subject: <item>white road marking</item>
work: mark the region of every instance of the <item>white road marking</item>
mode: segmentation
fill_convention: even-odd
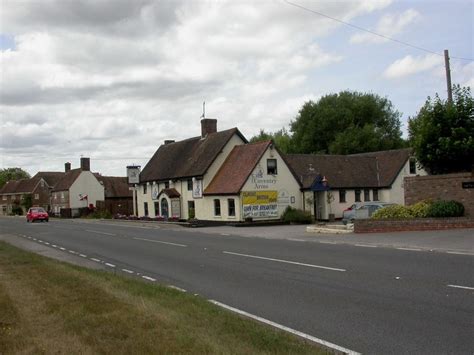
[[[355,244],[355,246],[362,247],[377,248],[377,247],[376,245],[360,244]]]
[[[227,305],[214,300],[210,300],[208,301],[218,306],[236,313],[258,321],[284,331],[288,332],[292,334],[313,342],[346,354],[355,355],[360,353],[354,351],[337,345],[335,344],[318,338],[282,325],[258,316],[249,313],[233,307]]]
[[[457,252],[451,251],[446,252],[449,254],[464,255],[472,255],[471,253]]]
[[[297,262],[278,259],[264,257],[252,255],[236,253],[233,252],[223,251],[223,253],[233,255],[251,258],[266,260],[277,262],[292,264],[302,266],[317,268],[330,270],[333,271],[337,271],[344,272],[347,270],[343,269],[330,267],[317,265],[303,263]]]
[[[44,244],[49,245],[51,244],[48,242],[44,242]]]
[[[457,285],[447,285],[447,287],[457,288],[470,290],[474,290],[474,287],[470,287]]]
[[[185,293],[188,292],[184,289],[176,286],[170,285],[168,285],[168,288],[174,289],[181,292]]]
[[[156,279],[146,276],[142,276],[142,278],[143,278],[150,281],[155,282],[156,280]]]
[[[109,263],[105,262],[107,263],[104,264],[110,267],[115,268],[116,266],[116,265]]]
[[[38,239],[39,244],[40,243],[43,243],[43,241]]]
[[[77,254],[78,253],[72,250],[68,250],[69,253],[73,254]]]
[[[101,260],[94,258],[90,258],[90,260],[100,263],[101,261]]]
[[[104,232],[92,230],[84,230],[87,232],[95,233],[100,234],[112,236],[117,236],[115,235],[117,234]]]
[[[337,244],[337,242],[324,241],[320,241],[319,243],[324,244]]]
[[[133,274],[134,272],[134,271],[126,269],[122,269],[122,271],[127,272],[125,273]]]
[[[38,239],[35,238],[31,238],[36,241]]]
[[[83,254],[79,254],[80,257],[87,258],[87,255]]]
[[[147,239],[145,238],[141,238],[135,237],[132,239],[139,240],[147,241],[151,242],[164,244],[176,246],[181,247],[187,247],[187,245],[175,243],[160,241]]]
[[[59,249],[65,251],[66,249],[62,247],[59,247]]]
[[[222,233],[219,235],[226,236],[230,236],[230,234],[226,233]]]
[[[303,242],[305,242],[307,240],[294,238],[289,238],[289,240]]]
[[[423,249],[415,248],[408,248],[398,247],[400,248],[395,248],[399,250],[414,251],[423,251]]]
[[[53,244],[52,243],[52,247],[57,248],[57,245]]]

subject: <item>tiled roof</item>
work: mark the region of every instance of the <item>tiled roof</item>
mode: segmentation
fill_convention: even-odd
[[[387,187],[391,186],[398,174],[410,156],[411,150],[409,149],[384,151],[343,156],[344,155],[321,155],[299,154],[289,154],[285,156],[286,161],[291,167],[302,184],[304,189],[310,188],[318,174],[326,177],[328,181],[329,186],[333,188],[342,188]]]
[[[206,138],[196,137],[173,143],[161,145],[140,174],[140,182],[155,181],[160,181],[181,178],[200,176],[204,175],[217,156],[234,134],[239,135],[245,143],[247,142],[245,138],[236,127],[231,129],[208,134]]]
[[[242,145],[235,146],[204,192],[205,195],[228,194],[238,194],[264,153],[272,142],[270,141],[265,141],[252,144]]]
[[[105,198],[132,197],[132,191],[129,190],[128,180],[127,177],[123,177],[103,176],[99,174],[94,174],[99,181],[103,183],[104,189]]]
[[[42,178],[45,180],[49,187],[55,188],[54,187],[65,174],[65,172],[38,172],[33,178],[37,177]]]
[[[79,168],[75,169],[73,169],[66,173],[64,173],[63,177],[57,182],[53,189],[53,191],[63,191],[68,190],[80,174],[83,171]]]
[[[8,194],[15,193],[16,191],[17,186],[20,184],[20,180],[9,180],[11,181],[7,181],[5,185],[0,189],[0,194]]]
[[[181,196],[179,192],[174,188],[166,188],[168,189],[164,189],[159,193],[158,197],[162,195],[162,194],[166,194],[169,198],[179,198]]]
[[[33,178],[16,180],[9,181],[4,185],[0,191],[0,194],[25,193],[32,193],[35,188],[39,182],[41,178],[34,177]]]

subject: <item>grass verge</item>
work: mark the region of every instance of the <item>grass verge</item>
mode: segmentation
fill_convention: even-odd
[[[0,241],[0,354],[14,354],[23,353],[46,354],[54,353],[83,354],[112,353],[116,354],[151,353],[289,354],[322,354],[327,352],[311,344],[285,333],[238,316],[215,306],[203,299],[155,284],[148,284],[141,281],[104,272],[87,269],[60,262],[18,249]]]

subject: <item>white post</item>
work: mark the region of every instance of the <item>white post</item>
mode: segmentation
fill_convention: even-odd
[[[134,216],[137,216],[136,199],[137,199],[137,188],[136,183],[133,188],[133,212]]]

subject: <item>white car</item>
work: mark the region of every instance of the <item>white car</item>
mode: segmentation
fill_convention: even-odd
[[[353,223],[355,219],[363,219],[370,218],[375,211],[384,207],[395,205],[394,203],[378,202],[358,202],[360,203],[355,203],[347,209],[343,211],[343,215],[342,222],[345,224],[349,223]]]

